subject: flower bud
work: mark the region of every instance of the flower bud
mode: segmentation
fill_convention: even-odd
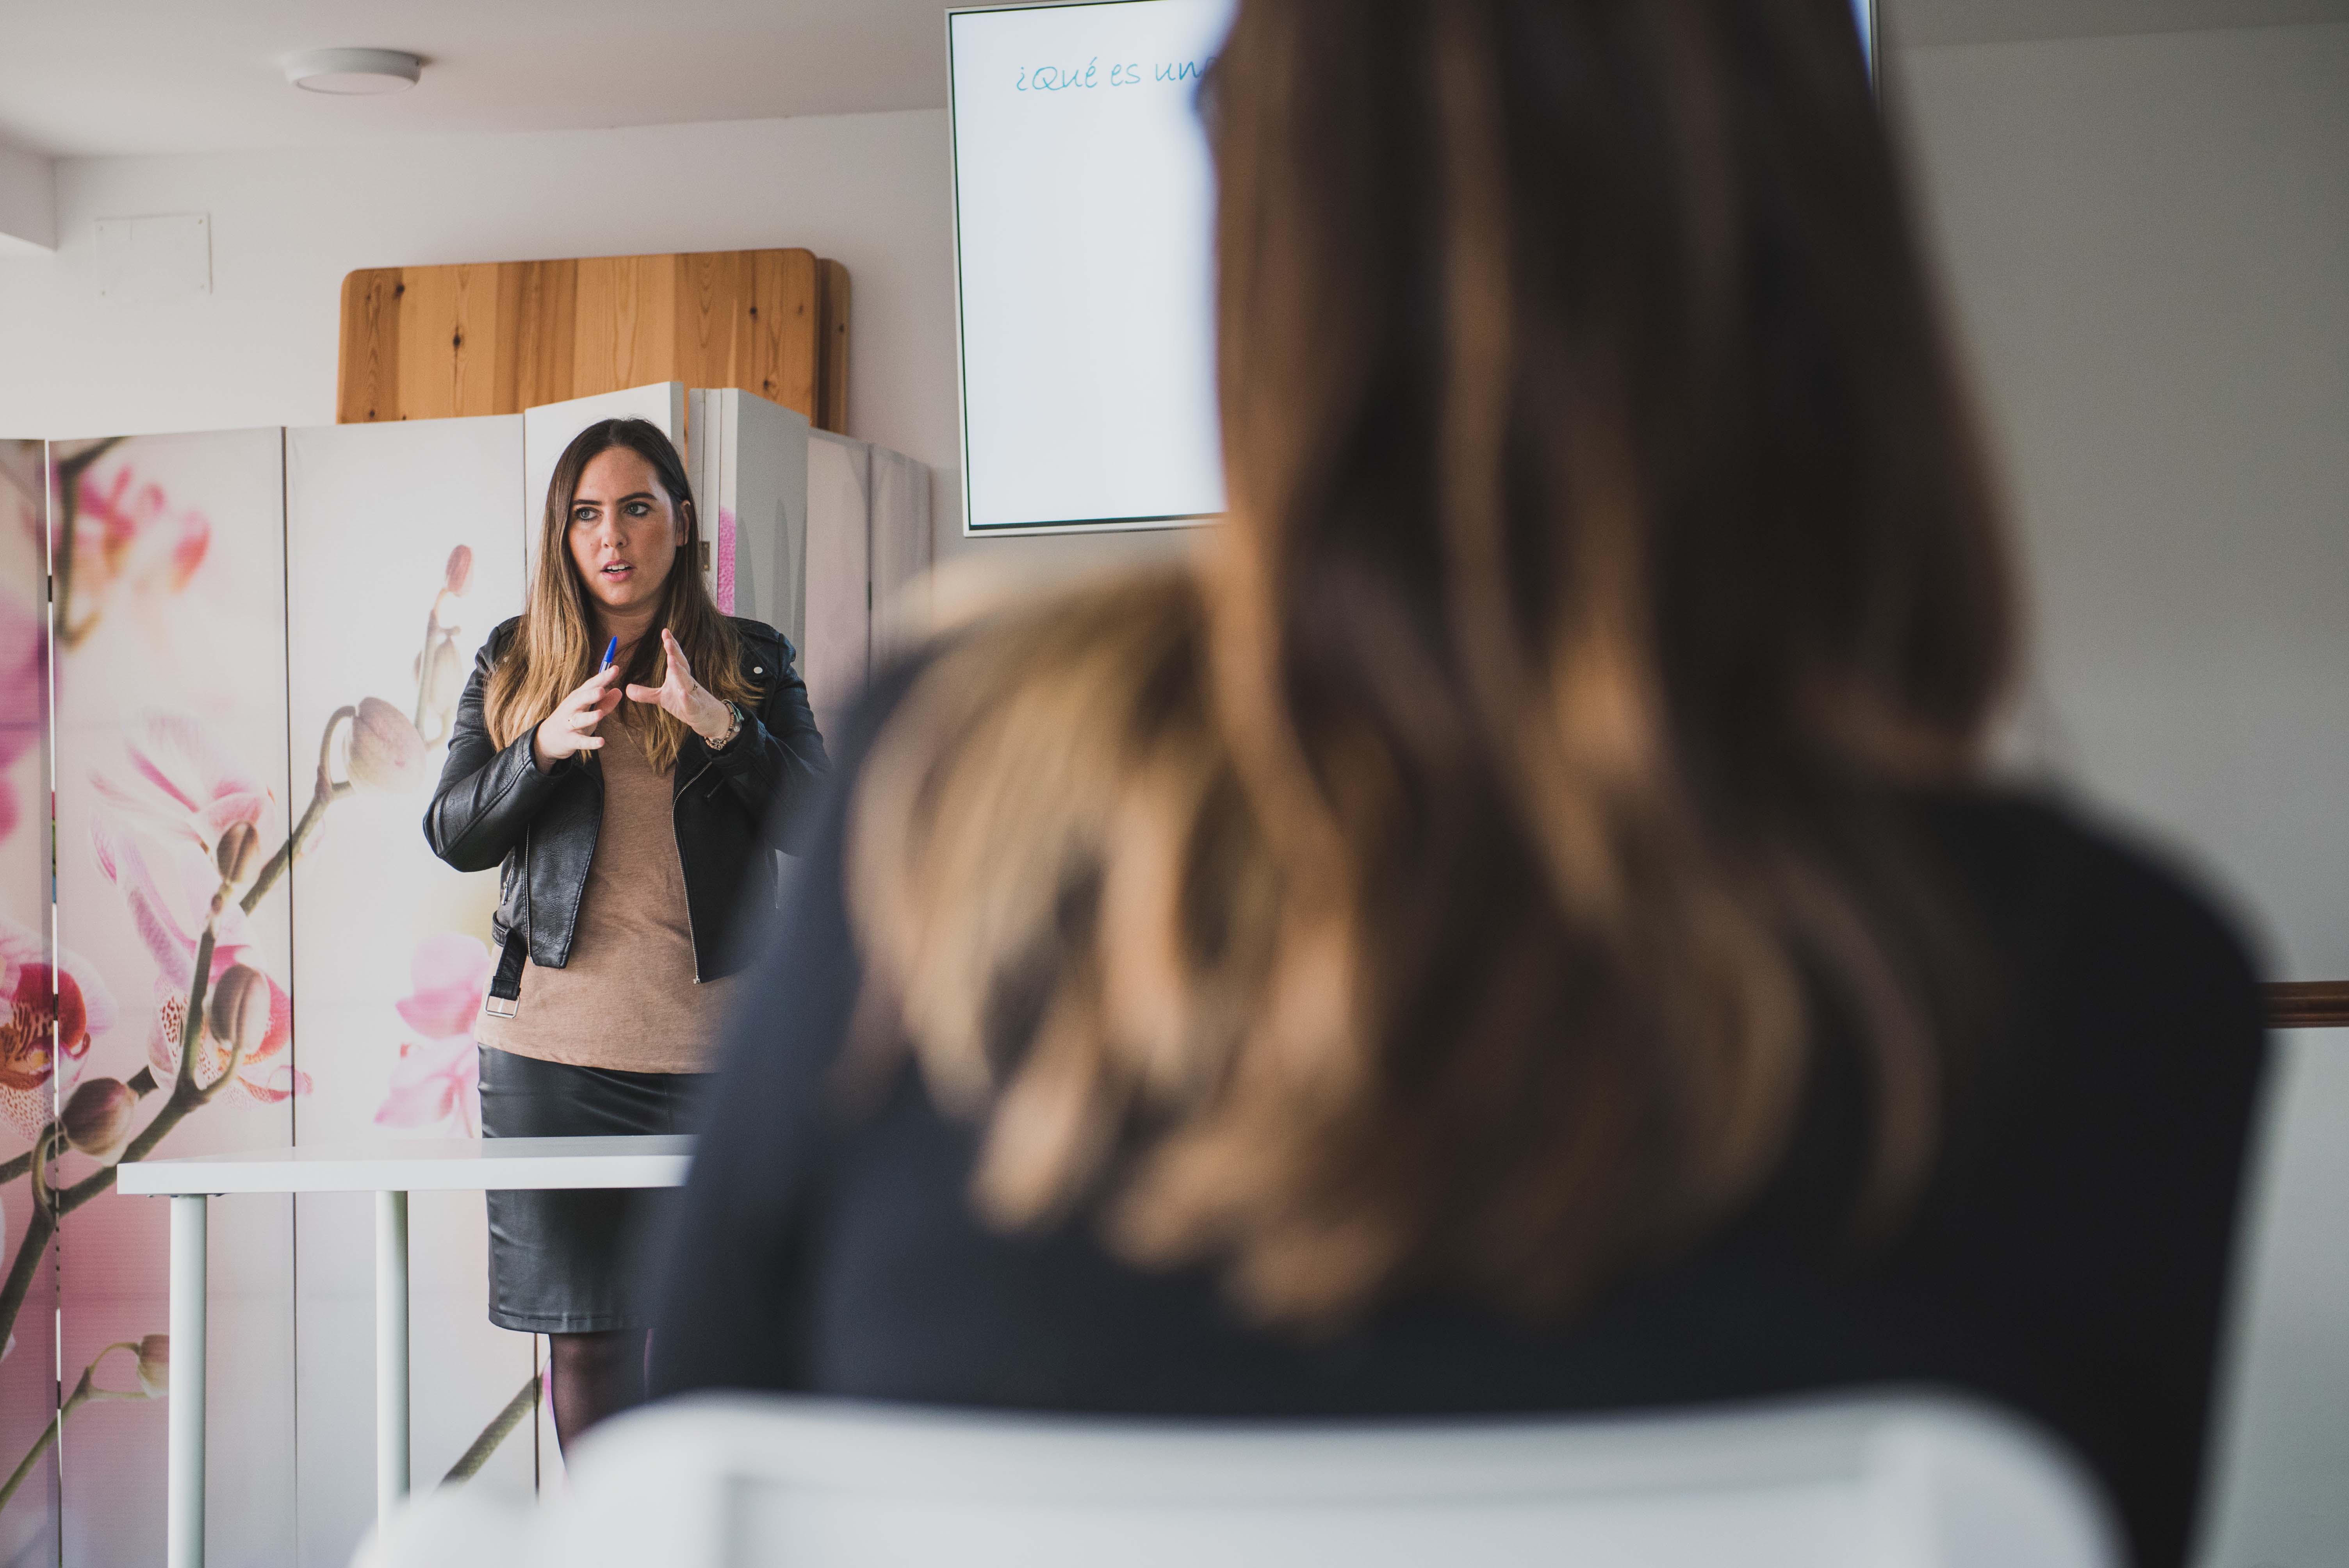
[[[234,886],[245,886],[258,870],[262,860],[260,834],[250,821],[232,822],[222,835],[215,851],[216,866],[223,881]]]
[[[260,972],[242,964],[232,966],[215,984],[208,1009],[208,1028],[213,1038],[235,1049],[240,1048],[249,1060],[265,1040],[271,1025],[272,998],[268,981]]]
[[[59,1120],[71,1147],[88,1155],[104,1156],[118,1149],[128,1138],[138,1097],[123,1082],[108,1077],[83,1081],[69,1099]]]
[[[473,552],[469,545],[460,543],[452,549],[446,565],[444,582],[445,590],[451,594],[461,596],[467,592],[473,566]]]
[[[138,1379],[148,1398],[162,1398],[168,1393],[170,1378],[170,1337],[164,1334],[152,1334],[143,1337],[138,1344]]]
[[[384,700],[371,696],[362,699],[353,721],[348,758],[348,772],[353,784],[388,793],[406,792],[422,784],[426,747],[409,718]]]

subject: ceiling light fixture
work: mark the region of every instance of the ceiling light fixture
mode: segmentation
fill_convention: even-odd
[[[304,90],[338,96],[373,96],[404,91],[418,83],[423,61],[417,55],[385,49],[344,47],[307,51],[287,58],[284,64],[287,81]]]

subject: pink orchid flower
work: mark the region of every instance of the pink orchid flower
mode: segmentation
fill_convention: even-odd
[[[479,1050],[470,1036],[421,1043],[403,1042],[390,1075],[387,1095],[373,1118],[377,1125],[403,1128],[436,1127],[453,1118],[466,1139],[479,1137]]]
[[[11,601],[0,601],[0,775],[38,744],[44,727],[47,686],[44,627],[39,618]],[[14,789],[5,777],[0,777],[0,841],[13,832],[20,812]]]
[[[117,1008],[95,968],[67,952],[52,964],[39,935],[0,918],[0,1119],[32,1138],[53,1115],[54,1098],[73,1082],[94,1041],[114,1026]],[[59,1053],[67,1063],[66,1082],[53,1085]]]
[[[177,1074],[187,996],[204,914],[220,879],[209,861],[183,849],[174,851],[171,868],[177,889],[167,892],[135,836],[117,832],[101,818],[91,829],[98,865],[125,896],[136,928],[156,965],[153,1021],[147,1053],[160,1082],[167,1083]],[[253,1102],[272,1104],[311,1091],[310,1078],[280,1058],[291,1038],[291,999],[274,976],[266,975],[259,952],[248,940],[242,909],[232,899],[214,923],[215,941],[207,988],[239,963],[263,973],[270,993],[269,1026],[264,1039],[241,1063],[234,1088]],[[232,1047],[199,1028],[195,1081],[207,1088],[226,1071]]]
[[[85,583],[95,599],[118,583],[175,593],[184,589],[207,554],[211,535],[210,521],[200,511],[187,508],[173,513],[166,492],[156,483],[138,484],[129,464],[115,468],[109,483],[101,485],[96,469],[81,477],[74,547],[78,592]]]
[[[198,846],[209,860],[226,829],[239,820],[258,826],[275,802],[272,791],[213,741],[200,722],[189,714],[151,710],[142,715],[135,733],[125,740],[128,777],[94,769],[90,779],[98,797],[128,814]]]
[[[419,943],[411,958],[412,994],[395,1005],[404,1021],[428,1038],[443,1039],[460,1036],[470,1040],[494,968],[488,948],[478,938],[460,934],[440,934]]]
[[[403,1042],[391,1075],[388,1093],[374,1119],[378,1125],[412,1128],[436,1126],[453,1117],[466,1137],[479,1137],[478,1057],[472,1033],[494,966],[487,947],[475,937],[444,933],[419,943],[411,958],[412,994],[395,1004],[402,1018],[426,1038],[423,1043]]]

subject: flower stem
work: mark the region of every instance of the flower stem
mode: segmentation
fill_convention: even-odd
[[[286,870],[333,799],[332,789],[328,787],[317,792],[289,838],[263,867],[240,903],[245,913],[250,914]]]
[[[443,1487],[471,1480],[539,1399],[542,1387],[541,1377],[536,1372],[486,1426],[442,1479]]]
[[[233,1078],[243,1063],[243,1051],[233,1049],[223,1075],[210,1087],[181,1091],[176,1085],[171,1096],[115,1162],[102,1167],[74,1185],[53,1192],[48,1203],[36,1205],[5,1284],[0,1284],[0,1343],[11,1331],[49,1240],[63,1217],[115,1186],[118,1165],[143,1160],[189,1114],[209,1101]]]
[[[84,1404],[103,1399],[143,1399],[149,1396],[105,1389],[96,1387],[92,1377],[98,1362],[117,1349],[139,1350],[136,1342],[125,1342],[105,1346],[85,1369],[74,1392],[59,1408],[54,1419],[46,1425],[4,1486],[0,1486],[0,1510],[4,1510],[48,1445],[57,1440],[67,1419]]]
[[[326,807],[349,788],[332,781],[328,763],[333,738],[340,724],[356,717],[357,707],[347,705],[331,715],[322,734],[316,788],[312,800],[284,845],[263,867],[241,902],[241,908],[249,915],[288,868],[324,814]]]
[[[46,1194],[48,1201],[35,1204],[16,1257],[0,1289],[0,1343],[6,1342],[50,1239],[64,1217],[114,1186],[118,1165],[145,1160],[181,1119],[211,1100],[234,1080],[243,1063],[243,1047],[233,1047],[222,1074],[207,1088],[195,1085],[193,1063],[215,938],[212,920],[209,920],[199,944],[182,1034],[179,1066],[168,1099],[113,1163],[103,1166],[72,1186]],[[249,914],[291,861],[330,802],[348,788],[329,783],[322,763],[319,791],[301,821],[243,900],[242,907]],[[130,1081],[135,1088],[144,1077],[143,1095],[160,1085],[144,1069]],[[336,723],[357,710],[346,707],[329,720],[326,735],[330,739]],[[41,1147],[38,1140],[23,1159],[26,1171]]]
[[[221,893],[214,895],[207,920],[197,944],[192,973],[182,1022],[173,1093],[175,1100],[195,1087],[197,1047],[202,1033],[211,965],[216,944],[216,924],[228,888],[224,882]]]
[[[56,1418],[43,1427],[40,1434],[28,1449],[5,1485],[0,1487],[0,1510],[4,1510],[32,1470],[40,1456],[57,1438],[65,1418],[65,1409],[60,1409]]]
[[[53,1420],[47,1424],[4,1486],[0,1486],[0,1510],[4,1510],[48,1445],[57,1440],[67,1419],[83,1405],[98,1398],[122,1397],[95,1388],[92,1375],[98,1363],[115,1349],[127,1347],[119,1344],[106,1346],[84,1371],[72,1396],[61,1406]],[[32,1227],[28,1227],[26,1248],[19,1255],[19,1271],[26,1256],[36,1257],[46,1250],[47,1232],[43,1230],[36,1243]],[[12,1325],[15,1313],[13,1305],[6,1314]],[[44,1211],[36,1211],[36,1222],[47,1217]],[[10,1284],[15,1287],[16,1271],[12,1271]],[[126,1346],[136,1352],[136,1344]]]
[[[412,723],[420,737],[425,710],[435,671],[436,644],[440,631],[438,611],[447,593],[445,587],[435,595],[429,615],[422,652],[418,665],[418,698]]]
[[[0,1163],[0,1186],[29,1172],[42,1140],[47,1136],[52,1124],[45,1124],[36,1136],[34,1145],[23,1153]]]
[[[57,1215],[70,1207],[70,1192],[61,1195],[55,1206],[36,1205],[28,1218],[16,1256],[4,1284],[0,1284],[0,1344],[5,1344],[57,1224]],[[112,1184],[112,1166],[103,1171],[109,1187]]]
[[[36,1209],[54,1206],[56,1194],[49,1183],[54,1163],[62,1156],[67,1144],[57,1123],[52,1122],[46,1127],[33,1147],[30,1171],[33,1201]]]
[[[94,623],[94,617],[78,627],[72,626],[70,614],[74,580],[74,534],[78,513],[79,482],[83,474],[124,438],[114,437],[56,463],[57,502],[60,517],[54,570],[54,623],[68,648],[78,643]]]

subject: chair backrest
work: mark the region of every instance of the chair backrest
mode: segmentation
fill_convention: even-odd
[[[679,1568],[1251,1568],[1323,1563],[1362,1568],[1553,1564],[1611,1568],[2118,1568],[2117,1537],[2076,1464],[2023,1423],[1965,1400],[1890,1394],[1653,1416],[1348,1425],[1223,1425],[990,1414],[750,1397],[702,1398],[645,1408],[602,1427],[581,1449],[567,1495],[524,1525],[486,1516],[487,1499],[453,1500],[405,1519],[369,1562],[376,1568],[460,1568],[454,1542],[492,1542],[500,1564],[673,1564]]]

